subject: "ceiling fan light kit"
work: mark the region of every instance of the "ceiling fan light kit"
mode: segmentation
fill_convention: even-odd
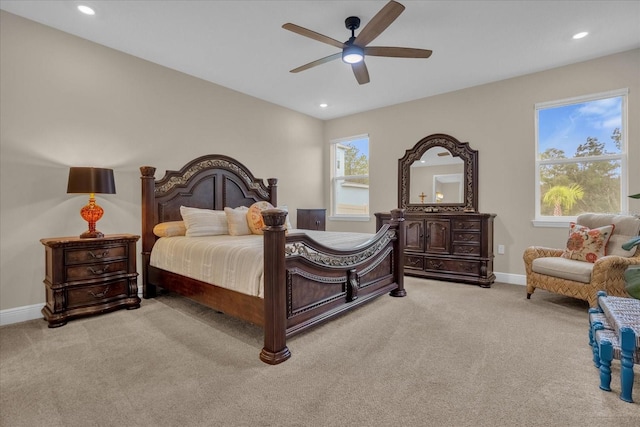
[[[355,45],[351,45],[344,48],[342,55],[342,59],[345,63],[352,64],[358,63],[364,60],[364,49]]]
[[[289,22],[281,26],[285,29],[326,44],[342,49],[342,52],[327,56],[291,70],[292,73],[297,73],[341,57],[344,62],[351,65],[355,77],[360,85],[370,82],[368,71],[364,61],[366,55],[372,56],[406,58],[428,58],[432,54],[431,50],[413,48],[393,47],[368,47],[367,45],[377,37],[404,11],[405,7],[396,1],[391,0],[378,12],[360,32],[356,38],[355,31],[360,25],[360,19],[352,15],[345,20],[345,27],[352,32],[349,41],[342,42]]]

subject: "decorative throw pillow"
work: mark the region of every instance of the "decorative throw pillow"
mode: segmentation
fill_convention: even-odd
[[[226,216],[224,211],[194,208],[181,206],[180,211],[186,227],[186,236],[192,237],[203,236],[223,235],[228,234],[228,229]]]
[[[153,233],[158,237],[186,236],[186,227],[184,221],[168,221],[170,222],[165,222],[155,225],[153,229]]]
[[[263,233],[262,229],[265,225],[262,217],[261,212],[266,209],[273,209],[273,205],[266,201],[261,201],[255,203],[249,207],[247,214],[247,221],[250,229],[253,234],[257,234],[262,235]]]
[[[247,220],[247,213],[249,209],[243,206],[233,209],[229,207],[225,207],[224,210],[227,219],[229,234],[233,236],[248,235],[252,234],[249,228]]]
[[[569,236],[566,248],[561,256],[564,258],[593,263],[598,259],[606,255],[605,250],[609,239],[614,229],[614,225],[610,225],[592,229],[571,222]]]

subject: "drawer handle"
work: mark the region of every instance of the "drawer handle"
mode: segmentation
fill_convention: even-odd
[[[107,265],[102,269],[95,269],[92,267],[88,267],[87,270],[91,273],[95,275],[100,275],[106,273],[109,269],[109,265]]]
[[[444,265],[442,262],[430,261],[429,264],[430,268],[433,269],[440,270],[444,269]]]
[[[91,258],[96,259],[101,259],[107,257],[109,254],[109,249],[105,250],[101,253],[97,253],[97,254],[92,251],[88,251],[88,255],[89,254]]]
[[[474,271],[474,266],[473,264],[463,263],[458,263],[458,268],[462,271],[466,272],[471,273]]]
[[[476,224],[462,223],[457,223],[456,228],[461,229],[475,229],[477,228]]]
[[[95,298],[102,298],[107,294],[110,289],[110,288],[108,285],[103,292],[97,293],[97,294],[92,291],[89,291],[88,294],[89,294]]]
[[[470,254],[475,252],[475,248],[473,247],[458,247],[458,251],[459,253]]]

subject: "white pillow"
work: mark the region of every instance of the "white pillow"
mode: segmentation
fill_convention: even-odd
[[[224,208],[229,233],[228,234],[233,236],[248,235],[252,234],[248,224],[247,217],[248,207],[243,206],[233,209],[229,207]]]
[[[228,228],[225,212],[215,210],[194,208],[181,206],[180,211],[186,227],[186,236],[192,237],[203,236],[223,235],[228,234]]]

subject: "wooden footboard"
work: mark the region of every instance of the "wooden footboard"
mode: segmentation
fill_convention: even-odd
[[[275,209],[262,212],[266,227],[264,233],[264,261],[265,265],[264,290],[264,347],[260,355],[261,360],[270,364],[281,363],[291,356],[286,344],[286,338],[351,309],[387,292],[394,296],[401,297],[406,295],[403,278],[404,211],[399,209],[393,210],[390,224],[383,226],[373,239],[358,247],[348,250],[338,250],[321,245],[304,234],[286,236],[285,226],[286,212]]]

